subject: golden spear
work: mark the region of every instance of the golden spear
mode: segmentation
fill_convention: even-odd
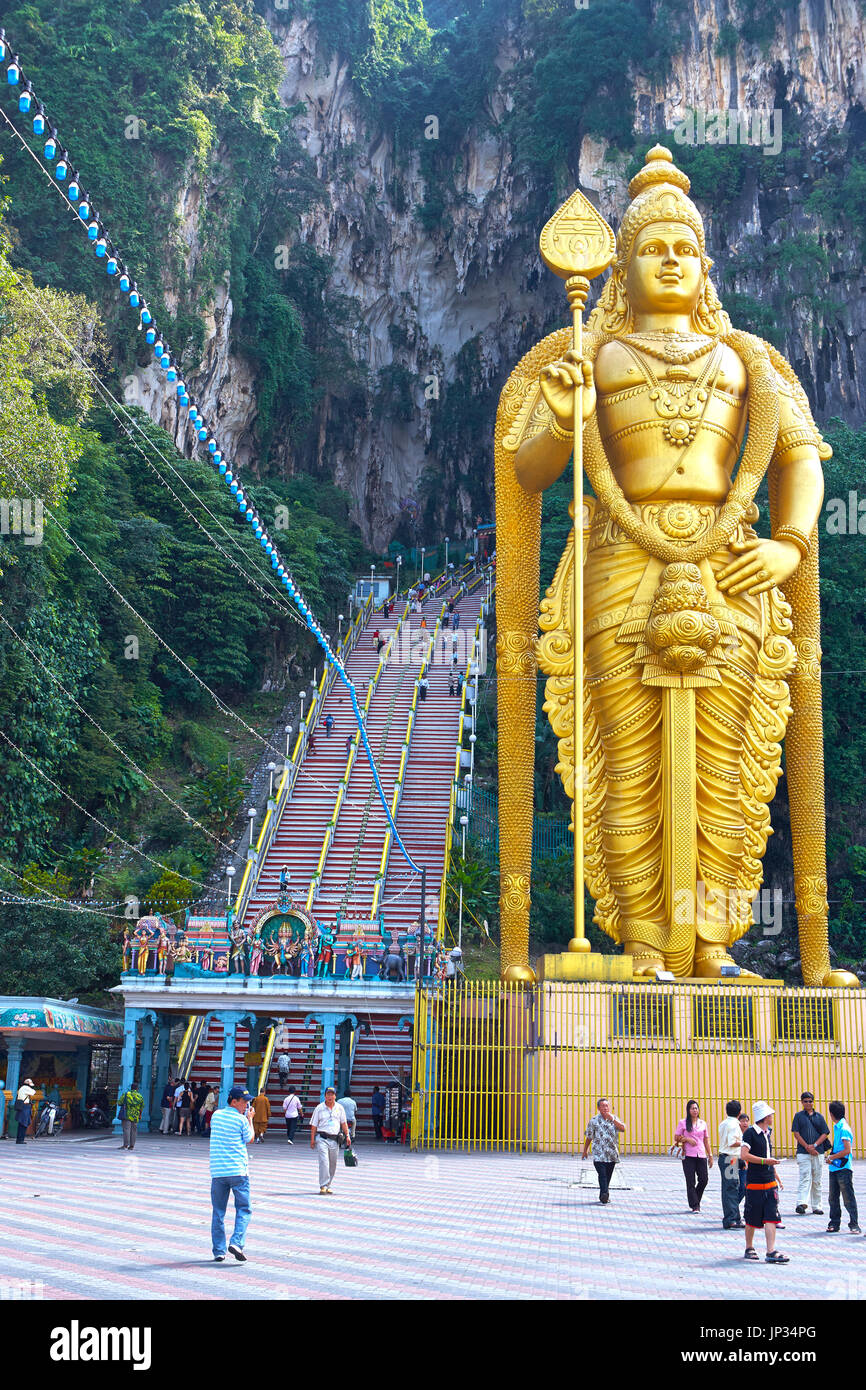
[[[591,279],[603,272],[615,258],[615,238],[612,230],[600,214],[579,190],[575,191],[543,228],[540,238],[540,253],[547,267],[565,281],[565,287],[573,318],[573,351],[578,359],[582,358],[582,317]],[[574,779],[573,817],[574,825],[574,936],[567,946],[571,952],[589,952],[590,945],[585,933],[584,908],[584,813],[583,734],[584,711],[583,688],[583,458],[582,440],[583,379],[574,391],[573,452],[574,490],[573,504],[574,526],[573,603],[572,631],[573,635]]]

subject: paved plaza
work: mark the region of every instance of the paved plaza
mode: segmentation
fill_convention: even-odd
[[[7,1297],[23,1279],[46,1299],[295,1299],[299,1298],[554,1299],[839,1299],[866,1298],[866,1241],[843,1230],[836,1236],[825,1233],[826,1217],[794,1215],[796,1172],[793,1160],[783,1165],[785,1230],[778,1237],[791,1265],[775,1269],[761,1264],[744,1263],[742,1232],[721,1230],[718,1169],[713,1168],[701,1215],[689,1215],[678,1161],[631,1156],[622,1163],[609,1207],[598,1204],[592,1167],[569,1155],[427,1153],[367,1143],[359,1147],[359,1168],[338,1167],[333,1197],[318,1195],[315,1158],[301,1135],[293,1148],[275,1137],[250,1149],[253,1215],[247,1238],[248,1264],[211,1262],[207,1140],[144,1135],[131,1155],[119,1150],[117,1139],[66,1135],[58,1139],[0,1144],[3,1221],[0,1233],[0,1290]],[[866,1213],[866,1167],[855,1163],[855,1188]]]

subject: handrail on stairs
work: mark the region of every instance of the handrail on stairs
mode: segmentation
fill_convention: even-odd
[[[302,765],[310,733],[315,730],[325,695],[329,692],[336,678],[336,668],[326,666],[312,700],[306,720],[302,721],[290,761],[286,765],[274,799],[269,800],[268,808],[253,855],[248,857],[238,893],[233,916],[236,921],[242,921],[252,895],[255,889],[270,846],[287,802],[290,798]],[[372,601],[369,595],[336,650],[343,662],[355,648],[372,609]]]
[[[258,1082],[257,1094],[261,1094],[265,1090],[276,1042],[276,1027],[271,1026],[268,1031],[267,1040],[263,1054],[263,1059]]]
[[[417,711],[420,683],[425,678],[441,627],[447,604],[443,602],[434,628],[429,640],[427,651],[416,679],[414,691],[401,753],[401,758],[391,806],[392,817],[396,821],[403,790],[405,775]],[[389,824],[386,831],[378,874],[376,878],[370,912],[371,928],[375,925],[378,915],[388,867],[393,838],[393,833]]]
[[[339,784],[334,810],[325,829],[322,846],[317,865],[310,883],[305,904],[307,911],[311,910],[324,873],[328,853],[335,835],[339,813],[345,799],[351,774],[360,742],[360,733],[356,730],[351,743],[343,776]],[[403,624],[409,613],[408,602],[398,620],[397,625],[379,656],[377,667],[369,683],[364,708],[364,718],[365,724],[374,693],[389,661],[392,650],[396,643]]]

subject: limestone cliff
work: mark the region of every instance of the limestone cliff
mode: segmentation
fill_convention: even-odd
[[[495,59],[499,74],[482,115],[466,133],[441,196],[447,215],[429,230],[417,211],[430,197],[417,144],[396,153],[393,140],[367,114],[347,57],[324,44],[312,19],[280,9],[267,16],[285,68],[280,92],[286,106],[303,105],[294,125],[320,184],[321,196],[302,217],[299,236],[332,259],[331,286],[349,298],[358,313],[347,342],[364,373],[364,405],[346,411],[327,391],[316,407],[314,426],[301,447],[276,440],[267,466],[287,473],[301,468],[330,476],[349,492],[365,536],[380,549],[397,533],[410,541],[413,503],[422,507],[421,527],[465,535],[477,513],[489,513],[492,503],[492,453],[489,443],[496,398],[509,368],[530,342],[563,320],[564,297],[560,285],[541,267],[537,252],[538,219],[555,191],[518,161],[509,131],[515,66],[527,57],[527,35],[519,23],[503,22]],[[806,209],[807,181],[827,170],[833,134],[859,121],[864,103],[864,19],[858,0],[805,0],[784,9],[773,36],[752,43],[738,35],[744,9],[725,0],[684,0],[684,45],[670,58],[665,79],[647,77],[634,68],[623,74],[635,96],[635,137],[673,130],[689,111],[747,110],[781,113],[781,152],[757,156],[775,164],[769,181],[751,163],[734,196],[703,202],[717,281],[734,304],[756,303],[777,320],[777,340],[798,368],[820,418],[836,414],[853,421],[862,414],[866,365],[866,316],[861,248]],[[258,469],[255,373],[233,347],[231,287],[227,279],[208,318],[206,351],[194,388],[241,466]],[[603,137],[584,137],[577,168],[570,170],[615,225],[624,207],[629,155],[613,150]],[[127,381],[127,395],[172,429],[175,409],[154,398],[151,375],[139,372]],[[192,264],[197,253],[200,195],[194,188],[180,196],[178,213]],[[788,159],[795,140],[799,161]]]

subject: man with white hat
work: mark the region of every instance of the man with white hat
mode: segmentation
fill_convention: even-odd
[[[32,1100],[36,1093],[33,1083],[32,1078],[26,1078],[17,1093],[15,1103],[15,1114],[18,1125],[16,1139],[16,1144],[23,1144],[27,1141],[25,1137],[32,1118]]]
[[[744,1212],[746,1248],[745,1260],[757,1261],[759,1257],[753,1245],[756,1229],[764,1229],[766,1243],[766,1262],[775,1265],[789,1263],[789,1257],[775,1250],[776,1228],[780,1221],[777,1198],[778,1185],[774,1169],[780,1160],[772,1155],[769,1129],[774,1112],[766,1102],[758,1101],[753,1108],[753,1124],[743,1132],[740,1158],[747,1166]]]

